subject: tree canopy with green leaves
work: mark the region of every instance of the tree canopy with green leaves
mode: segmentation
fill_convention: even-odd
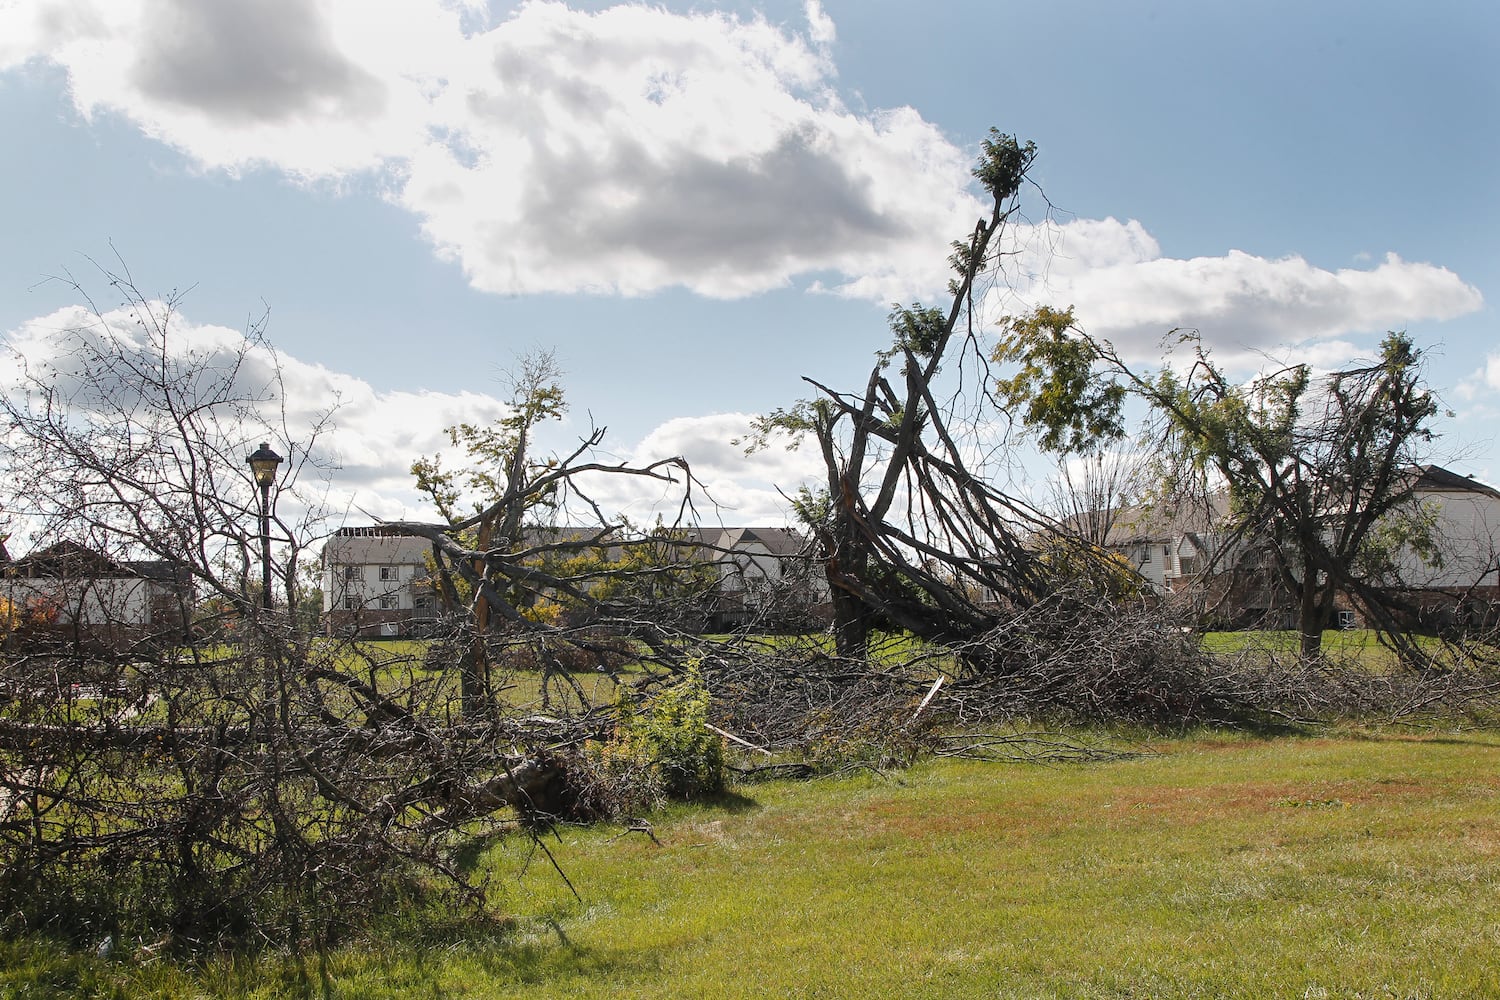
[[[1390,545],[1390,531],[1412,504],[1413,469],[1436,436],[1431,424],[1440,406],[1423,381],[1421,352],[1406,333],[1387,334],[1375,360],[1319,375],[1308,364],[1289,364],[1240,383],[1215,363],[1195,333],[1180,333],[1178,343],[1191,349],[1185,363],[1142,372],[1127,362],[1109,342],[1089,336],[1075,321],[1072,311],[1043,308],[1025,316],[1007,318],[993,360],[1014,366],[1014,374],[997,380],[998,401],[1037,434],[1042,447],[1062,453],[1090,453],[1118,443],[1125,435],[1124,409],[1127,399],[1141,400],[1149,410],[1147,443],[1158,456],[1167,491],[1201,496],[1217,491],[1228,496],[1227,530],[1242,563],[1250,553],[1267,558],[1277,584],[1296,599],[1296,617],[1304,657],[1317,656],[1337,599],[1343,594],[1408,655],[1421,660],[1420,648],[1405,637],[1414,611],[1403,594],[1367,573],[1372,545]]]

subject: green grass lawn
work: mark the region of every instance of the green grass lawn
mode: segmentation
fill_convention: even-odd
[[[501,928],[459,934],[396,933],[340,949],[322,959],[216,962],[188,971],[122,946],[108,963],[15,944],[0,945],[0,996],[715,997],[1495,997],[1500,985],[1500,732],[1356,733],[1321,739],[1211,737],[1166,742],[1159,757],[1060,767],[934,760],[892,775],[743,786],[721,805],[675,809],[654,819],[660,844],[617,828],[565,829],[549,847],[583,897],[576,900],[545,860],[520,837],[492,847],[479,863],[494,866],[494,902],[512,918]]]
[[[1399,667],[1398,657],[1391,649],[1381,644],[1375,631],[1367,629],[1327,630],[1323,634],[1322,653],[1333,661],[1358,663],[1371,670],[1393,670]],[[1295,657],[1300,649],[1300,633],[1292,631],[1247,630],[1227,632],[1208,632],[1203,635],[1203,648],[1211,653],[1224,654],[1246,653],[1277,656],[1282,658]],[[1452,654],[1446,651],[1442,640],[1429,636],[1418,636],[1414,639],[1422,649],[1441,659]]]
[[[1289,630],[1242,630],[1232,631],[1206,632],[1203,637],[1203,647],[1213,653],[1235,653],[1243,651],[1267,652],[1295,655],[1300,651],[1301,633]],[[1323,651],[1326,655],[1359,658],[1372,656],[1378,659],[1386,657],[1389,652],[1379,643],[1376,631],[1364,629],[1332,630],[1323,632]]]

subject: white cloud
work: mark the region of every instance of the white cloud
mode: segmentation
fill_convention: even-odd
[[[432,94],[442,89],[441,68],[449,51],[462,42],[457,14],[437,0],[371,0],[324,2],[273,0],[251,4],[205,4],[192,0],[40,0],[25,14],[12,12],[10,45],[0,51],[0,69],[32,57],[51,61],[67,70],[73,102],[82,114],[117,113],[126,116],[148,135],[178,149],[204,168],[229,170],[265,165],[302,178],[334,177],[407,157],[427,139]]]
[[[1493,394],[1500,393],[1500,354],[1489,354],[1477,371],[1457,384],[1455,392],[1458,398],[1468,403],[1478,403],[1488,413],[1494,409],[1487,405]]]
[[[805,11],[809,26],[809,34],[813,41],[821,47],[832,45],[836,40],[836,27],[831,18],[827,16],[818,0],[808,0],[805,4]]]
[[[283,434],[300,449],[311,448],[315,464],[330,471],[330,503],[335,507],[369,511],[381,517],[396,517],[424,509],[412,486],[409,464],[418,456],[437,454],[448,444],[443,429],[463,419],[486,424],[508,411],[502,401],[476,393],[378,392],[364,381],[245,340],[243,332],[216,325],[199,325],[178,311],[169,321],[169,359],[210,393],[216,383],[232,378],[226,394],[245,403],[248,413],[240,415],[225,407],[219,417],[230,419],[226,429],[252,443],[269,435],[284,454],[290,450]],[[112,424],[128,413],[133,424],[153,402],[140,396],[141,383],[111,375],[101,381],[101,371],[121,372],[127,363],[155,368],[153,341],[133,310],[122,308],[98,315],[75,305],[25,323],[5,336],[6,351],[0,354],[0,390],[10,395],[22,391],[27,374],[70,399],[76,415],[101,414]],[[190,381],[178,382],[182,399],[192,399],[199,392]],[[146,303],[158,317],[167,314],[161,302]],[[93,360],[99,350],[111,361],[106,365]]]
[[[616,292],[634,296],[679,284],[714,297],[736,297],[786,285],[799,275],[823,269],[856,275],[899,273],[908,247],[918,242],[931,260],[961,207],[968,214],[967,157],[909,108],[861,118],[844,110],[829,86],[830,68],[817,48],[760,20],[742,21],[720,14],[679,15],[644,7],[617,7],[589,15],[555,4],[533,3],[493,31],[469,40],[462,73],[469,86],[451,89],[442,102],[444,133],[413,158],[399,197],[441,253],[459,261],[477,287],[498,292]]]
[[[449,466],[462,464],[444,430],[460,421],[489,425],[509,411],[503,400],[480,393],[380,392],[363,380],[247,341],[240,330],[196,323],[178,311],[169,322],[169,356],[195,371],[204,385],[232,376],[231,395],[244,400],[258,400],[259,417],[228,425],[248,446],[269,435],[276,450],[289,452],[283,431],[299,449],[311,447],[315,465],[328,470],[328,505],[357,524],[375,519],[433,518],[437,515],[415,491],[409,465],[420,456],[441,456]],[[751,417],[743,413],[671,419],[634,445],[599,454],[597,461],[645,463],[681,455],[705,489],[694,497],[698,516],[706,522],[780,524],[786,521],[786,504],[775,487],[796,484],[819,473],[815,454],[774,448],[748,458],[732,440],[749,432]],[[123,308],[99,315],[77,305],[31,320],[6,334],[0,357],[0,393],[22,392],[28,373],[73,400],[75,415],[140,413],[140,384],[124,379],[111,380],[103,394],[80,392],[80,387],[96,385],[103,366],[91,361],[91,349],[103,348],[115,359],[152,365],[153,342],[133,311]],[[584,484],[607,513],[622,511],[640,523],[652,523],[658,511],[672,520],[681,493],[678,488],[634,477],[592,476]],[[538,448],[570,451],[577,443],[577,427],[549,425]],[[184,399],[193,395],[192,385],[183,385]],[[164,316],[161,302],[148,307]],[[314,439],[314,427],[327,423]]]
[[[672,456],[683,456],[703,490],[694,498],[700,522],[751,525],[781,525],[790,522],[789,506],[781,491],[792,494],[804,481],[816,485],[825,474],[815,446],[792,450],[779,443],[748,456],[737,440],[749,435],[753,415],[741,413],[725,413],[673,418],[653,429],[628,451],[637,464]],[[608,496],[621,510],[654,512],[661,509],[661,490],[619,480],[610,484]]]
[[[815,0],[806,4],[806,36],[754,19],[623,5],[588,14],[555,2],[526,2],[503,22],[474,31],[475,11],[443,0],[272,0],[251,4],[204,4],[194,0],[45,0],[0,14],[0,69],[36,58],[65,68],[73,101],[84,116],[116,112],[206,169],[272,168],[309,181],[373,171],[417,219],[439,254],[459,262],[476,288],[503,293],[592,291],[636,295],[678,285],[714,297],[736,297],[786,285],[802,274],[831,271],[883,300],[911,293],[914,282],[941,289],[940,261],[957,219],[973,216],[965,154],[910,108],[856,116],[843,107],[832,87],[834,25]]]
[[[626,4],[586,13],[554,0],[528,1],[496,22],[470,0],[269,0],[248,4],[207,4],[194,0],[40,0],[0,7],[0,70],[38,58],[65,68],[73,101],[83,115],[118,114],[207,170],[273,169],[309,181],[371,176],[416,219],[437,254],[459,263],[475,287],[497,293],[647,294],[675,286],[730,299],[809,280],[811,288],[882,303],[941,295],[948,242],[968,231],[979,210],[968,171],[972,158],[910,107],[855,114],[837,96],[833,23],[818,0],[806,0],[802,33],[755,18]],[[1104,219],[1017,230],[1028,252],[1006,263],[1006,277],[1025,300],[1076,304],[1081,323],[1136,357],[1155,356],[1159,339],[1172,327],[1197,328],[1211,344],[1247,358],[1288,345],[1328,344],[1347,336],[1460,315],[1479,307],[1480,294],[1447,269],[1390,255],[1372,267],[1326,270],[1298,257],[1266,259],[1238,251],[1186,260],[1169,258],[1141,223]]]
[[[1178,259],[1162,256],[1159,246],[1139,222],[1110,219],[1072,222],[1045,233],[1021,234],[1029,243],[1025,274],[1012,274],[1023,302],[1073,305],[1078,323],[1092,334],[1111,341],[1128,359],[1154,360],[1160,356],[1163,337],[1173,328],[1196,329],[1221,362],[1253,368],[1262,357],[1296,347],[1300,357],[1321,365],[1335,365],[1360,354],[1349,338],[1467,314],[1481,308],[1482,295],[1450,270],[1428,263],[1408,262],[1392,252],[1372,268],[1323,269],[1298,256],[1270,260],[1233,249],[1223,256]]]

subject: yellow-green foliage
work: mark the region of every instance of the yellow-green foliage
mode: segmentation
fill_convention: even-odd
[[[643,789],[642,798],[691,799],[716,794],[724,788],[725,747],[723,738],[706,727],[711,697],[699,671],[693,667],[681,681],[657,695],[643,710],[623,698],[613,739],[592,749],[592,759],[604,778]]]
[[[1039,560],[1054,576],[1060,585],[1073,584],[1086,585],[1092,590],[1115,600],[1119,600],[1139,596],[1142,591],[1143,578],[1123,553],[1106,549],[1096,544],[1059,539],[1042,550]]]

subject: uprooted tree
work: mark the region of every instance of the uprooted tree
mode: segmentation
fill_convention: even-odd
[[[949,307],[896,306],[890,317],[894,343],[879,354],[862,392],[841,392],[808,378],[821,395],[762,419],[750,444],[753,449],[777,434],[813,438],[824,459],[827,486],[801,495],[798,512],[816,536],[832,596],[836,650],[841,659],[862,660],[878,622],[963,651],[966,665],[981,672],[1003,667],[1004,654],[984,644],[1019,610],[1109,587],[1103,581],[1118,575],[1119,569],[1022,499],[1006,492],[994,481],[997,470],[984,456],[995,445],[975,435],[990,397],[981,316],[984,297],[1017,248],[1014,228],[1036,147],[992,130],[973,173],[990,198],[989,210],[966,240],[953,243]]]

